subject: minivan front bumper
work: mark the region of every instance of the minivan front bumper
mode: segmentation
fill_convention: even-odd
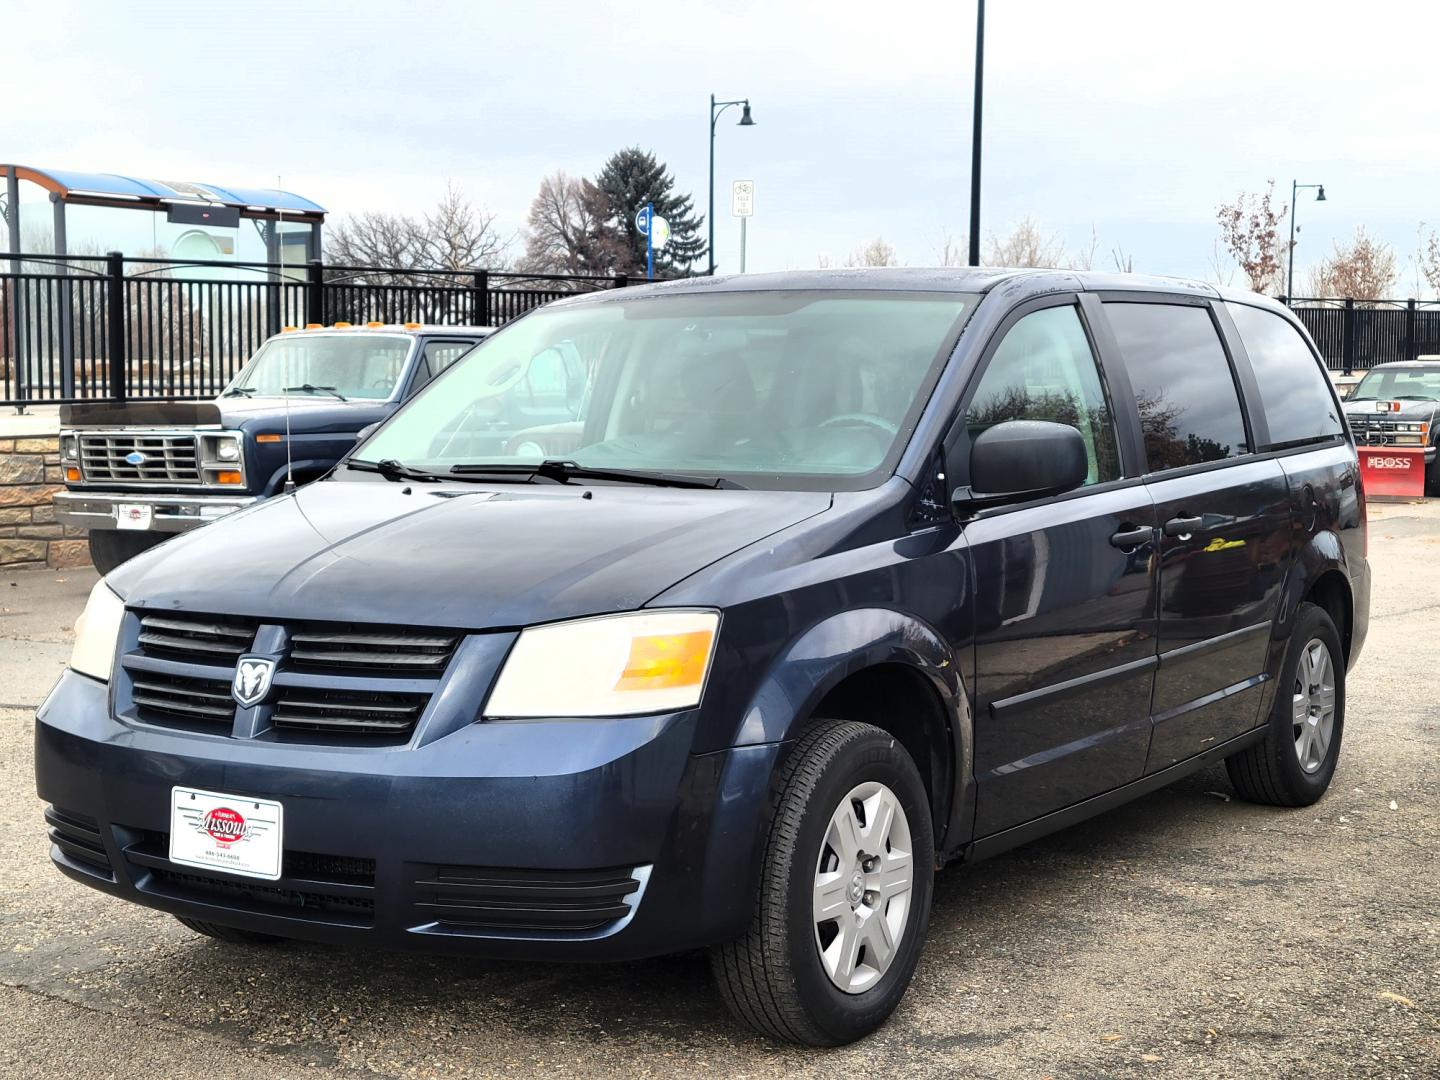
[[[171,731],[114,720],[107,685],[67,670],[36,716],[37,793],[50,805],[51,858],[67,876],[117,896],[189,918],[288,937],[404,949],[565,960],[630,959],[701,947],[742,934],[752,913],[757,846],[779,743],[691,755],[696,712],[607,720],[475,724],[424,746],[375,748],[300,746]],[[277,882],[179,866],[167,860],[171,791],[177,785],[283,803],[285,869]],[[575,909],[606,909],[603,921],[586,925]]]

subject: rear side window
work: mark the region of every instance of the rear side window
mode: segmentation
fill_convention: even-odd
[[[1207,307],[1166,304],[1109,302],[1103,307],[1119,344],[1134,391],[1142,425],[1149,473],[1237,457],[1248,451],[1246,432],[1234,375]]]
[[[1313,353],[1293,326],[1274,312],[1230,302],[1227,307],[1238,329],[1257,381],[1269,429],[1271,446],[1328,438],[1343,433],[1342,422],[1327,379]]]

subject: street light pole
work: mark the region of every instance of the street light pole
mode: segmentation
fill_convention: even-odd
[[[1296,197],[1299,189],[1318,189],[1316,201],[1326,201],[1323,184],[1309,184],[1301,185],[1292,179],[1292,198],[1290,206],[1290,234],[1286,283],[1286,301],[1293,306],[1293,270],[1296,224]]]
[[[972,140],[972,161],[969,240],[969,266],[980,266],[980,208],[983,69],[985,0],[978,0]]]
[[[708,243],[707,252],[708,266],[707,273],[713,277],[715,269],[714,246],[715,228],[714,223],[715,185],[714,151],[716,129],[718,118],[729,107],[738,105],[742,107],[742,115],[736,126],[754,126],[749,98],[720,102],[711,93],[709,115],[709,183],[707,220],[708,228]]]

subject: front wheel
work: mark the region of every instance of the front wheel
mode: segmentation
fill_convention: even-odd
[[[88,545],[93,564],[102,575],[107,574],[130,559],[168,539],[168,534],[143,531],[122,531],[110,529],[90,529],[88,536]]]
[[[932,898],[934,846],[926,791],[913,760],[892,735],[864,723],[824,721],[805,731],[784,764],[751,927],[743,937],[712,950],[712,965],[722,996],[739,1019],[762,1034],[803,1045],[832,1046],[852,1042],[879,1028],[895,1009],[909,985],[926,936]]]

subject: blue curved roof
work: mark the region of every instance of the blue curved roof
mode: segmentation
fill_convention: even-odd
[[[66,199],[72,194],[137,198],[143,201],[162,200],[194,200],[271,211],[288,211],[322,216],[327,212],[318,204],[294,193],[275,189],[238,188],[205,183],[143,179],[111,173],[92,173],[15,165],[0,167],[2,169],[14,168],[22,179],[29,179]]]

